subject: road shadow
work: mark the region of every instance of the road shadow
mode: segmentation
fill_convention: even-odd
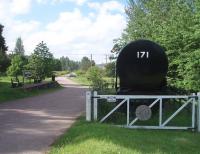
[[[87,90],[86,88],[71,84],[65,84],[67,88],[63,88],[54,92],[41,95],[13,101],[0,104],[0,154],[25,153],[38,153],[43,152],[48,149],[49,145],[53,143],[55,139],[68,129],[74,122],[76,118],[80,116],[85,110],[85,93]]]

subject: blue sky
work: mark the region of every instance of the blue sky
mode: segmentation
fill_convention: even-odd
[[[66,12],[64,11],[70,12],[74,10],[74,8],[79,8],[84,16],[88,16],[90,12],[97,13],[97,10],[88,7],[87,3],[85,4],[77,5],[77,3],[71,2],[66,2],[68,1],[62,2],[50,2],[46,0],[43,1],[45,2],[37,2],[37,0],[36,1],[32,1],[31,10],[27,14],[23,14],[16,16],[16,19],[20,20],[22,19],[25,21],[29,21],[30,19],[35,20],[36,20],[43,23],[44,24],[49,24],[47,23],[56,20],[58,17],[60,12]],[[126,0],[116,0],[116,2],[118,2],[122,4],[122,5],[125,4]],[[98,0],[92,0],[90,1],[88,0],[88,2],[96,3],[100,3]],[[102,3],[108,2],[108,0],[103,0],[99,1]],[[117,13],[119,13],[119,12],[115,10],[111,12],[114,14]],[[124,15],[125,17],[125,14]]]
[[[24,43],[26,54],[31,54],[37,44],[41,41],[45,41],[55,57],[67,56],[75,60],[80,60],[83,55],[94,54],[93,58],[98,63],[105,62],[105,54],[110,54],[110,51],[113,45],[112,40],[119,37],[126,26],[126,17],[124,11],[126,0],[103,0],[99,1],[95,0],[0,0],[0,21],[5,26],[4,31],[4,36],[10,51],[14,49],[16,38],[20,36]]]

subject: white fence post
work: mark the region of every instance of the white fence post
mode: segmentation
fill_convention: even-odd
[[[159,126],[162,126],[162,105],[163,107],[162,102],[162,98],[160,98],[159,111]]]
[[[97,91],[94,91],[93,96],[94,97],[93,106],[94,116],[93,114],[94,118],[93,116],[95,122],[96,120],[97,122],[97,112],[98,114],[97,106],[98,108],[97,101],[97,97],[96,99],[97,95]]]
[[[86,121],[91,121],[91,91],[87,91],[86,94]]]
[[[192,128],[196,127],[195,126],[195,116],[196,112],[195,114],[196,108],[195,110],[196,106],[196,100],[197,99],[193,98],[192,103]],[[195,93],[191,93],[193,94],[191,95],[195,97],[197,95]],[[194,129],[193,128],[193,130],[194,130]]]
[[[130,106],[130,101],[131,100],[127,99],[127,126],[128,126],[130,122],[129,119]]]
[[[197,131],[200,132],[200,92],[197,93],[198,98],[197,105]]]

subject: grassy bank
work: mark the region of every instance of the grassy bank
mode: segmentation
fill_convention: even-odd
[[[3,102],[17,99],[22,98],[33,96],[46,93],[54,91],[61,88],[61,87],[46,89],[42,89],[29,91],[25,91],[19,88],[11,88],[10,77],[0,77],[0,103]],[[46,80],[49,81],[49,79]]]
[[[106,124],[92,123],[85,122],[84,118],[79,119],[60,139],[56,141],[49,153],[52,154],[98,154],[144,154],[149,153],[153,154],[174,153],[195,154],[199,153],[200,149],[199,142],[200,144],[200,134],[192,132],[186,131],[180,131],[158,130],[135,130],[120,128]]]

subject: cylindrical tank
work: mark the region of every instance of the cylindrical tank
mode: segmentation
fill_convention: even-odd
[[[138,91],[136,92],[150,91],[148,92],[159,90],[166,86],[166,76],[168,69],[168,60],[164,50],[161,46],[156,43],[153,42],[148,40],[136,40],[138,41],[131,42],[128,44],[121,50],[117,59],[116,68],[116,72],[119,78],[120,82],[120,86],[119,91],[123,93],[123,92]]]

